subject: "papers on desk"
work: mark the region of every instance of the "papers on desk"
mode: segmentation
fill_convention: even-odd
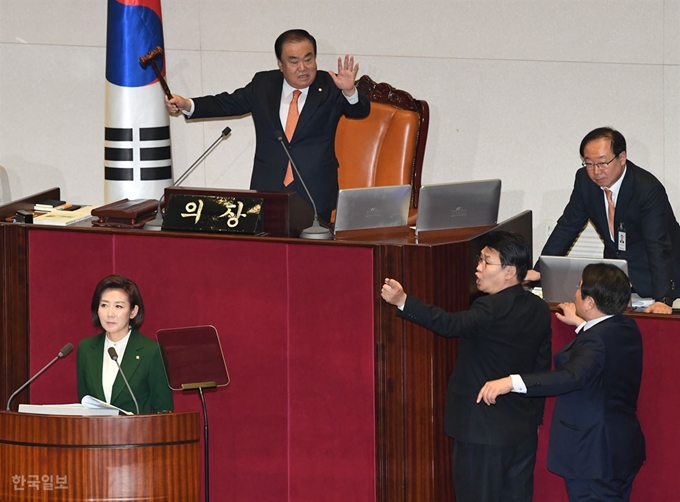
[[[654,298],[644,298],[640,297],[637,293],[632,293],[631,298],[631,308],[646,308],[655,302]]]
[[[55,415],[71,415],[94,416],[115,416],[120,414],[129,415],[133,414],[88,395],[83,398],[81,403],[69,404],[52,404],[46,405],[20,404],[18,411],[24,413]]]
[[[128,415],[133,415],[133,413],[129,412],[110,404],[93,397],[89,395],[85,395],[80,403],[85,407],[90,409],[107,410],[112,411],[116,411],[121,414]],[[110,414],[116,414],[115,412]]]
[[[96,206],[89,205],[80,207],[74,210],[63,210],[55,209],[50,212],[34,217],[33,224],[38,224],[58,226],[68,226],[92,218],[91,212]]]
[[[632,293],[631,298],[631,308],[638,310],[643,310],[656,301],[652,298],[644,298],[640,297],[637,293]],[[542,298],[542,287],[535,287],[529,291]],[[674,308],[680,308],[680,299],[677,299],[673,307]]]

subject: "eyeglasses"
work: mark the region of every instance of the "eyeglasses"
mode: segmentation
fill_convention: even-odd
[[[486,266],[504,266],[500,263],[491,263],[487,262],[485,258],[480,255],[476,255],[478,256],[475,256],[475,262],[477,266],[483,264],[482,268],[486,268]]]
[[[595,169],[596,168],[602,171],[606,170],[609,166],[618,156],[619,155],[615,155],[611,160],[606,162],[593,163],[589,163],[583,162],[581,167],[585,167],[587,170],[591,171]]]

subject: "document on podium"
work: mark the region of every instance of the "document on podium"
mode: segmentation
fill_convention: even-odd
[[[124,410],[88,395],[83,398],[81,403],[69,404],[50,404],[46,405],[28,404],[19,404],[18,412],[27,413],[53,415],[71,415],[94,416],[114,416],[122,414],[127,415],[133,415],[133,413]]]

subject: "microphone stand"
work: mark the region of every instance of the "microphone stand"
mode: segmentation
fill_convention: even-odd
[[[306,239],[325,240],[329,240],[333,239],[333,235],[328,228],[321,226],[319,220],[317,209],[314,201],[288,149],[284,141],[284,138],[280,131],[276,131],[277,139],[281,144],[296,174],[309,198],[309,199],[313,206],[314,216],[312,226],[305,229],[301,232],[300,237]]]
[[[203,389],[215,388],[217,387],[216,383],[211,381],[212,382],[206,382],[182,384],[182,390],[198,390],[202,406],[204,425],[204,482],[205,502],[209,502],[209,433],[207,409],[204,396]]]
[[[118,356],[114,347],[109,347],[108,351],[110,358],[116,363],[119,372],[123,378],[124,382],[126,385],[135,405],[136,411],[138,416],[140,413],[138,403],[134,394],[124,373],[118,361]]]
[[[73,349],[73,345],[69,343],[61,349],[57,356],[53,359],[38,372],[25,383],[20,387],[9,397],[6,407],[6,411],[10,411],[10,404],[14,397],[31,383],[39,376],[44,372],[59,359],[64,357],[70,353]]]
[[[181,175],[179,179],[172,184],[171,187],[175,187],[182,183],[211,152],[222,139],[227,137],[231,132],[230,127],[225,127],[221,133],[221,134],[203,154]],[[155,218],[146,223],[143,228],[146,230],[157,231],[161,230],[163,221],[162,207],[162,203],[165,194],[163,193],[160,198],[158,204],[158,209]]]

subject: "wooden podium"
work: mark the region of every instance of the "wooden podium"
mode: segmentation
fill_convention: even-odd
[[[200,462],[199,451],[200,429],[198,412],[130,416],[96,417],[40,415],[0,411],[0,502],[46,501],[169,501],[198,502],[200,498]]]

